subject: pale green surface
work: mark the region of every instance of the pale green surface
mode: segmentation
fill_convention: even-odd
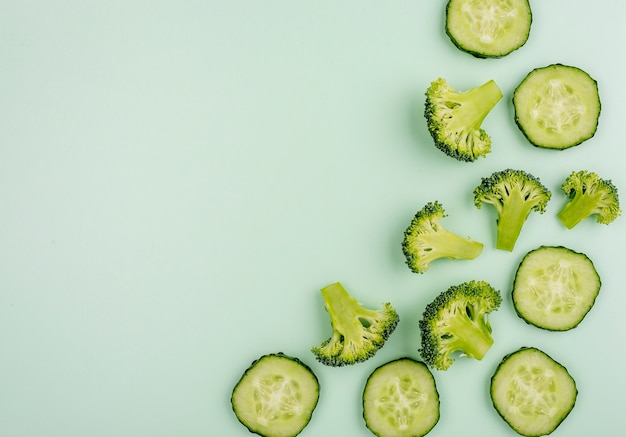
[[[0,187],[0,435],[12,437],[248,436],[228,405],[231,389],[250,362],[265,353],[282,351],[309,363],[321,381],[321,398],[312,420],[301,436],[369,436],[361,417],[360,397],[366,378],[376,366],[404,355],[418,357],[417,322],[426,303],[445,287],[470,279],[485,279],[505,294],[503,306],[492,318],[495,344],[482,362],[458,360],[449,371],[435,373],[441,399],[441,420],[429,436],[515,436],[490,405],[488,382],[501,357],[523,345],[539,347],[568,368],[580,390],[577,405],[553,436],[625,435],[623,418],[625,298],[622,281],[626,235],[626,216],[605,227],[589,220],[568,231],[555,218],[565,199],[558,187],[571,171],[586,168],[626,188],[623,166],[624,42],[623,3],[615,1],[532,2],[534,23],[527,45],[503,59],[479,60],[456,49],[443,32],[444,1],[365,2],[361,1],[27,1],[5,2],[0,11],[1,182]],[[512,90],[532,68],[556,62],[579,66],[598,81],[603,106],[597,136],[579,146],[560,152],[532,148],[513,123]],[[514,314],[509,293],[516,266],[526,252],[542,244],[560,244],[585,253],[593,260],[604,283],[596,304],[580,326],[569,333],[549,333],[527,325]],[[493,153],[474,163],[458,163],[433,147],[422,117],[424,90],[439,75],[463,90],[494,78],[505,94],[483,125],[493,138]],[[316,363],[309,349],[331,335],[319,288],[339,280],[361,301],[373,307],[388,299],[403,319],[387,345],[372,360],[349,368],[326,368]],[[490,208],[475,209],[471,194],[481,177],[506,167],[518,167],[538,176],[554,193],[545,215],[531,215],[512,254],[495,250],[495,216]],[[403,232],[417,208],[438,199],[448,211],[447,227],[485,243],[483,255],[472,261],[440,261],[421,276],[407,270],[400,247]]]

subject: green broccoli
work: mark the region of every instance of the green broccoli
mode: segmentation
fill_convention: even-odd
[[[438,201],[427,203],[422,209],[417,212],[405,232],[402,244],[402,249],[409,267],[414,273],[423,273],[427,271],[430,262],[440,258],[463,259],[469,260],[478,257],[482,251],[484,244],[460,236],[444,228],[440,223],[441,219],[446,217],[443,207]]]
[[[491,138],[481,127],[483,121],[494,106],[502,97],[501,91],[495,82],[491,80],[480,86],[465,92],[456,91],[444,79],[440,78],[431,83],[426,93],[425,111],[424,113],[429,131],[434,140],[435,146],[449,156],[464,162],[472,162],[481,157],[485,157],[491,150]]]
[[[501,171],[494,172],[490,177],[482,178],[481,184],[474,189],[474,203],[480,210],[482,203],[492,204],[495,208],[498,216],[497,223],[497,235],[496,248],[509,251],[513,250],[522,228],[531,211],[536,211],[543,214],[551,197],[551,192],[542,184],[538,178],[522,170],[505,169]]]
[[[568,196],[570,200],[565,205],[558,214],[559,219],[569,230],[583,220],[592,215],[596,215],[597,223],[608,224],[614,221],[621,213],[618,194],[618,190],[611,180],[602,179],[598,174],[584,170],[571,173],[562,185],[562,189]]]
[[[453,356],[454,352],[462,352],[461,356],[481,360],[492,346],[493,342],[491,325],[487,318],[487,314],[498,309],[502,301],[500,292],[484,281],[471,281],[453,286],[440,294],[430,303],[426,307],[419,325],[421,336],[421,347],[419,351],[425,363],[438,370],[447,370],[454,362]]]
[[[345,289],[341,283],[336,282],[321,289],[326,309],[329,313],[332,329],[332,336],[319,346],[315,346],[311,350],[317,359],[324,365],[337,367],[365,361],[374,356],[377,351],[384,346],[385,342],[395,329],[399,321],[398,312],[388,303],[383,303],[383,308],[379,310],[373,310],[364,307],[353,298]]]

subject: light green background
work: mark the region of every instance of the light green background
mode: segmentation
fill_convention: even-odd
[[[559,184],[573,170],[595,170],[626,190],[624,168],[624,7],[622,1],[532,1],[535,20],[526,46],[503,59],[480,60],[457,50],[443,32],[444,1],[138,1],[23,1],[0,5],[0,435],[8,437],[150,437],[249,436],[233,415],[229,402],[231,389],[250,362],[263,354],[280,351],[299,357],[314,369],[322,385],[319,406],[302,436],[369,436],[361,417],[360,397],[366,377],[377,366],[404,355],[418,358],[417,322],[426,303],[450,285],[470,279],[485,279],[505,294],[503,307],[492,316],[495,344],[483,361],[459,360],[449,371],[434,373],[442,400],[440,421],[430,436],[516,436],[498,416],[488,400],[489,379],[502,356],[524,345],[540,347],[570,369],[580,391],[575,409],[553,436],[623,435],[625,298],[623,280],[626,216],[607,227],[588,220],[571,231],[561,227],[555,215],[566,200]],[[561,153],[531,147],[513,123],[512,90],[531,69],[556,62],[577,65],[598,80],[603,105],[598,134],[586,143]],[[590,255],[604,282],[596,305],[577,329],[564,333],[546,333],[523,323],[514,313],[509,297],[513,274],[524,253],[543,244],[563,245]],[[462,90],[494,78],[505,94],[483,125],[493,138],[493,153],[473,164],[456,162],[433,147],[422,116],[425,88],[440,75]],[[319,288],[340,280],[355,297],[371,308],[390,300],[403,319],[385,347],[370,361],[348,368],[328,368],[316,363],[309,349],[331,335]],[[475,209],[471,193],[482,177],[509,166],[535,173],[554,193],[546,214],[530,216],[513,253],[494,250],[495,215],[489,207]],[[423,276],[408,271],[400,247],[402,234],[416,210],[432,199],[441,201],[449,215],[444,222],[450,230],[486,243],[484,253],[475,261],[439,261]]]

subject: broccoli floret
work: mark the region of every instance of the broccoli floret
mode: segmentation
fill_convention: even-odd
[[[489,177],[483,178],[481,184],[474,189],[474,203],[480,210],[482,203],[492,204],[495,208],[498,216],[497,223],[497,234],[496,249],[512,251],[522,228],[531,211],[535,211],[543,214],[551,197],[551,192],[542,184],[538,178],[522,170],[505,169],[494,173]]]
[[[592,215],[596,215],[597,222],[603,224],[608,224],[612,222],[621,215],[621,212],[618,195],[618,190],[611,180],[602,179],[598,174],[585,170],[576,172],[572,172],[563,184],[561,188],[569,196],[569,200],[558,214],[559,219],[569,230],[583,220]]]
[[[426,307],[419,325],[421,336],[421,347],[419,351],[425,363],[438,370],[447,370],[454,362],[453,356],[454,352],[461,352],[462,356],[481,360],[493,345],[492,329],[486,314],[498,310],[502,301],[500,292],[484,281],[471,281],[453,286],[440,294],[430,303]]]
[[[385,342],[395,329],[399,321],[398,312],[388,303],[383,303],[383,308],[378,310],[368,309],[359,304],[345,289],[340,282],[336,282],[321,289],[326,309],[329,313],[332,329],[332,336],[320,345],[311,349],[318,361],[325,365],[337,367],[365,361],[374,356],[377,351],[384,346]]]
[[[440,78],[431,83],[426,93],[425,114],[429,131],[434,140],[435,146],[449,156],[464,162],[472,162],[481,157],[485,157],[491,150],[491,138],[481,127],[483,120],[495,105],[502,97],[502,92],[492,79],[480,86],[464,92],[455,91],[444,79]]]
[[[427,271],[430,262],[440,258],[463,259],[470,260],[479,256],[483,248],[483,244],[460,236],[444,228],[439,221],[446,216],[443,206],[438,201],[427,203],[422,209],[417,212],[405,232],[402,244],[402,249],[409,267],[414,273],[423,273]]]

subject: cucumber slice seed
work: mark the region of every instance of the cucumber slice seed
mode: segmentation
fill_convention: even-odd
[[[601,279],[592,262],[586,255],[562,246],[542,246],[527,253],[520,263],[515,276],[512,294],[513,304],[518,315],[528,323],[543,329],[554,331],[566,331],[578,326],[593,306],[601,288]]]
[[[299,434],[309,422],[319,399],[319,384],[318,380],[310,368],[298,359],[281,353],[265,355],[253,362],[243,375],[233,390],[231,400],[232,407],[239,421],[251,432],[267,437],[293,437]]]
[[[449,0],[446,9],[446,32],[456,47],[479,58],[502,57],[518,49],[524,45],[529,37],[532,20],[532,13],[528,0]]]
[[[575,381],[564,366],[557,362],[544,352],[536,348],[524,347],[504,357],[491,379],[490,391],[492,402],[499,415],[518,433],[524,436],[543,436],[551,433],[558,427],[571,411],[575,405],[578,392]]]
[[[363,395],[363,415],[367,428],[378,437],[420,437],[429,433],[438,422],[440,415],[440,401],[434,378],[431,372],[424,363],[410,358],[401,358],[382,365],[374,370],[367,380]]]
[[[513,100],[516,123],[530,143],[538,147],[561,150],[578,145],[594,136],[597,130],[601,107],[597,83],[591,76],[579,68],[560,64],[553,64],[548,66],[535,69],[528,74],[514,91]]]

